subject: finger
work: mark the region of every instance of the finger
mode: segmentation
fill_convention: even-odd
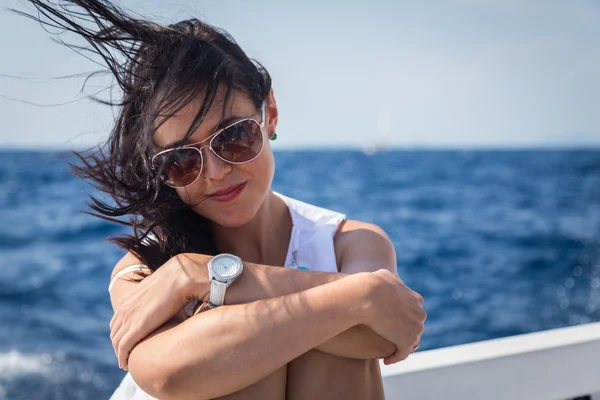
[[[387,356],[389,357],[384,358],[383,363],[384,361],[384,365],[388,365],[392,364],[393,355],[391,356]]]
[[[112,343],[113,347],[117,354],[117,359],[119,355],[118,353],[120,341],[121,341],[123,336],[127,333],[127,331],[126,327],[121,327],[120,329],[116,331],[114,336],[112,339]]]
[[[387,356],[383,358],[385,359],[383,360],[387,359],[391,359],[391,358],[398,350],[396,347],[393,352]]]
[[[113,347],[114,355],[115,353],[115,357],[118,361],[118,357],[116,349],[115,351]]]
[[[393,363],[394,355],[395,357],[396,352],[392,355],[384,358],[384,360],[383,360],[385,365],[389,365]]]
[[[112,317],[109,323],[109,328],[112,330],[114,327],[114,325],[117,321],[119,317],[122,313],[121,314],[120,309],[116,309],[114,312]]]
[[[125,358],[125,362],[121,367],[124,371],[128,371],[128,360],[130,353],[129,351],[126,356],[123,358]]]
[[[385,358],[384,360],[384,364],[387,365],[393,364],[403,360],[407,358],[407,356],[403,353],[398,350],[391,356]]]
[[[119,344],[118,351],[118,356],[119,366],[125,370],[127,369],[128,365],[128,361],[131,351],[139,341],[136,336],[133,332],[128,332],[122,339]]]
[[[114,318],[113,316],[113,321],[111,321],[110,330],[110,337],[111,341],[112,341],[115,334],[118,330],[118,327],[115,325],[118,319],[117,314],[115,314]]]
[[[118,316],[116,320],[111,329],[110,339],[113,340],[116,334],[120,329],[123,323],[123,319],[119,313]]]

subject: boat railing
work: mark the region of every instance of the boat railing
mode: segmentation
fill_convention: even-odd
[[[600,400],[600,322],[592,323],[531,333],[431,350],[417,351],[402,362],[388,366],[381,364],[386,399],[467,400],[533,399],[548,400]]]

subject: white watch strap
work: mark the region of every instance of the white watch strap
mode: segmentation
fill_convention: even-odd
[[[227,287],[227,283],[219,281],[212,279],[211,282],[210,296],[209,301],[209,305],[214,307],[216,306],[220,306],[224,304],[224,300]]]

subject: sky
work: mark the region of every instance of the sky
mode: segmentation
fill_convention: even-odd
[[[228,31],[249,56],[261,62],[270,71],[280,115],[275,149],[322,148],[360,148],[377,142],[404,148],[600,147],[600,57],[600,3],[593,0],[503,0],[357,1],[187,0],[121,0],[116,3],[163,24],[194,16]],[[0,147],[46,149],[87,147],[105,141],[117,111],[90,101],[84,97],[108,86],[111,80],[96,80],[81,94],[82,79],[54,79],[61,76],[97,70],[97,65],[59,44],[38,24],[5,10],[11,7],[23,10],[33,10],[24,0],[2,0],[0,14]],[[62,35],[65,42],[77,41],[74,36]]]

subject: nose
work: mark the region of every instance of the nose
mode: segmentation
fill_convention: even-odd
[[[221,180],[230,172],[233,165],[221,159],[207,146],[200,149],[202,153],[203,161],[203,172],[205,179],[217,181]]]

